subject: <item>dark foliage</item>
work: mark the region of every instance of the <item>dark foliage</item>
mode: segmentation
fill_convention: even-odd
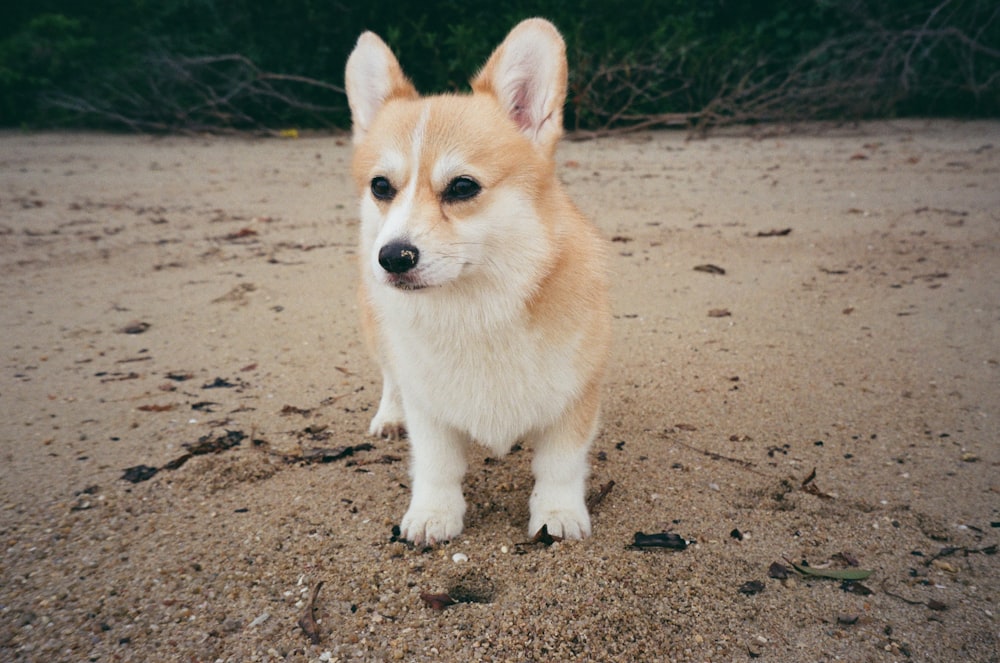
[[[343,65],[360,31],[374,29],[392,46],[419,89],[427,92],[460,90],[514,23],[531,15],[543,15],[556,22],[566,37],[572,72],[565,120],[570,130],[600,132],[632,127],[678,124],[705,128],[725,123],[909,115],[996,116],[1000,110],[1000,5],[991,0],[813,0],[809,2],[638,0],[626,4],[594,0],[492,3],[465,1],[350,3],[315,0],[254,1],[250,0],[100,0],[14,0],[0,27],[0,126],[123,126],[146,131],[348,127],[349,120],[342,88]]]

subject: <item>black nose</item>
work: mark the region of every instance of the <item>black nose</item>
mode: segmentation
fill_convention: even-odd
[[[378,257],[378,262],[387,272],[397,274],[406,272],[412,269],[417,265],[419,258],[419,251],[417,247],[405,242],[392,242],[382,247],[379,252]]]

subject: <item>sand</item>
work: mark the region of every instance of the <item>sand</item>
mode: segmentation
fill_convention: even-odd
[[[591,492],[615,482],[594,510],[594,537],[582,542],[529,543],[526,530],[531,449],[496,460],[477,450],[466,482],[467,528],[458,541],[417,550],[392,537],[407,502],[407,443],[366,438],[381,385],[359,335],[354,297],[356,205],[348,176],[350,141],[336,135],[281,139],[8,133],[0,135],[0,452],[0,661],[745,661],[999,661],[1000,536],[1000,122],[899,121],[844,127],[775,127],[688,141],[683,133],[653,133],[559,146],[560,172],[574,198],[610,240],[615,344],[606,386],[603,429],[592,450]],[[873,572],[859,584],[801,574],[771,578],[772,563]],[[671,532],[692,543],[684,550],[629,548],[636,533]],[[299,625],[319,582],[314,640]],[[462,602],[437,611],[420,596],[443,592]],[[122,478],[125,469],[143,465],[160,471],[135,484]]]

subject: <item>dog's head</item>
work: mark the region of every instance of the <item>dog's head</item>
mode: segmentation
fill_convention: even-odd
[[[352,116],[355,153],[352,171],[361,195],[362,244],[364,267],[376,282],[404,290],[416,290],[481,279],[503,280],[532,279],[544,261],[550,239],[540,210],[555,181],[553,155],[562,131],[562,107],[566,96],[567,74],[564,42],[555,27],[539,18],[517,24],[472,82],[473,94],[420,97],[386,44],[370,31],[362,34],[347,63],[345,81]]]

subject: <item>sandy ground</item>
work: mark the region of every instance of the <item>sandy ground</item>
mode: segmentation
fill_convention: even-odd
[[[333,136],[280,140],[7,133],[0,142],[0,661],[228,661],[427,660],[454,661],[1000,661],[998,537],[1000,529],[1000,124],[908,121],[835,129],[810,127],[689,142],[678,132],[561,145],[561,174],[575,198],[611,241],[615,344],[602,432],[593,449],[592,490],[615,483],[595,508],[592,539],[548,546],[526,542],[530,448],[498,460],[475,455],[465,489],[470,506],[462,538],[430,550],[413,549],[391,535],[407,503],[407,446],[364,436],[379,395],[379,378],[360,341],[354,299],[356,206],[348,179],[349,143]],[[768,575],[774,563],[873,571],[860,585],[796,573],[783,581]],[[694,542],[684,550],[632,549],[633,534],[669,531]],[[316,643],[299,625],[318,582]],[[463,602],[436,611],[420,596],[445,592]],[[123,471],[141,465],[160,469],[148,481],[126,482]]]

